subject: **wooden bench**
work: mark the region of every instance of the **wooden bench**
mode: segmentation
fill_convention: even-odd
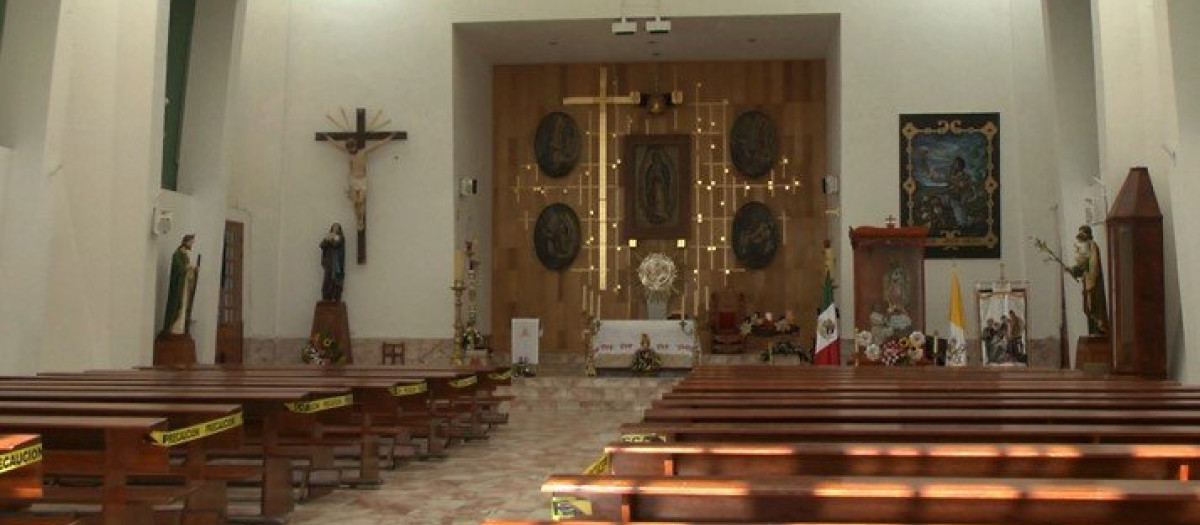
[[[1004,424],[1083,425],[1087,424],[1110,425],[1200,425],[1200,411],[1184,410],[1060,409],[1056,408],[1030,409],[988,408],[961,409],[896,407],[883,409],[863,408],[711,408],[647,409],[644,413],[644,422],[695,422],[808,423],[825,422],[848,423],[965,424]]]
[[[179,461],[170,467],[170,476],[130,477],[153,483],[161,483],[162,477],[199,483],[199,488],[188,497],[187,505],[190,523],[223,523],[226,519],[227,496],[226,482],[261,477],[261,469],[241,466],[211,464],[212,457],[221,450],[241,448],[243,442],[241,405],[228,404],[109,403],[108,403],[0,401],[0,413],[9,415],[112,416],[165,417],[172,432],[159,436],[161,443],[170,446],[172,455]]]
[[[41,502],[50,503],[97,504],[100,508],[100,523],[107,525],[151,525],[154,521],[154,507],[182,501],[199,487],[191,484],[181,487],[145,487],[130,485],[130,477],[138,475],[161,475],[170,473],[167,449],[153,444],[146,438],[150,432],[168,430],[164,418],[81,416],[20,416],[0,415],[0,432],[35,432],[42,436],[44,451],[44,472],[48,475],[97,476],[102,482],[98,488],[86,488],[53,486],[45,488]]]
[[[42,460],[42,446],[40,436],[35,434],[0,434],[0,509],[24,507],[40,499],[43,495],[42,478],[43,469]]]
[[[13,388],[9,382],[0,383],[0,400],[21,401],[103,402],[232,403],[242,405],[245,415],[245,431],[248,445],[242,449],[240,457],[261,458],[263,471],[261,502],[262,515],[276,519],[285,516],[294,508],[295,498],[292,492],[292,461],[297,458],[308,463],[307,473],[334,467],[332,453],[328,448],[313,443],[320,435],[314,413],[296,413],[287,407],[288,403],[302,402],[348,394],[346,390],[314,388],[302,389],[253,389],[189,387],[155,388],[128,386],[118,389],[64,386],[54,388],[49,386]],[[329,492],[330,488],[309,486],[307,495],[314,497]]]
[[[1200,490],[1190,484],[1175,481],[1103,480],[978,479],[945,477],[824,477],[802,476],[774,477],[673,477],[655,476],[555,475],[542,484],[542,493],[585,499],[591,506],[590,519],[621,521],[719,521],[760,523],[828,521],[839,522],[1017,524],[1042,525],[1145,525],[1153,523],[1200,525]]]
[[[765,476],[783,475],[932,476],[1014,478],[1059,478],[1166,479],[1189,480],[1200,459],[1200,446],[1188,445],[1033,444],[901,443],[750,443],[699,442],[695,443],[612,443],[604,448],[609,457],[609,473],[623,476],[652,475],[710,476],[749,473]]]

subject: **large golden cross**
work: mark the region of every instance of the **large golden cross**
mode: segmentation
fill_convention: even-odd
[[[637,105],[640,101],[640,95],[636,92],[632,92],[627,96],[608,96],[607,68],[601,67],[599,73],[599,95],[591,97],[567,97],[563,99],[563,105],[599,105],[598,154],[598,185],[600,189],[598,196],[597,214],[598,234],[598,289],[606,290],[607,270],[607,209],[608,159],[607,155],[608,143],[608,104]]]

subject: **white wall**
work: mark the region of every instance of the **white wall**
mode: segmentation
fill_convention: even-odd
[[[1170,200],[1176,226],[1200,224],[1200,209],[1195,204],[1200,197],[1200,99],[1196,96],[1200,89],[1200,34],[1194,29],[1200,26],[1200,3],[1189,0],[1171,0],[1168,4],[1173,66],[1174,93],[1179,94],[1177,101],[1178,145],[1174,148],[1177,154],[1172,177]],[[1194,230],[1185,227],[1175,228],[1174,235],[1179,272],[1180,317],[1183,321],[1182,342],[1177,342],[1173,375],[1188,383],[1200,382],[1200,359],[1190,356],[1186,350],[1189,342],[1200,341],[1200,299],[1200,279],[1195,270],[1200,267],[1200,243],[1195,242]]]
[[[476,275],[477,327],[484,333],[490,333],[490,287],[491,272],[483,269],[491,269],[491,241],[494,180],[491,151],[492,145],[492,65],[485,60],[480,51],[462,39],[456,38],[453,43],[454,123],[454,173],[457,180],[470,177],[479,181],[477,194],[469,197],[458,196],[456,200],[455,229],[456,247],[462,249],[466,240],[475,240],[474,249],[480,262],[480,268]],[[464,305],[464,319],[468,316]]]
[[[1055,213],[1046,215],[1047,220],[1060,221],[1059,238],[1044,239],[1066,253],[1067,261],[1072,261],[1076,229],[1085,222],[1085,198],[1102,196],[1092,179],[1100,175],[1098,147],[1092,26],[1089,0],[1052,0],[1044,2],[1056,109],[1055,143],[1058,154],[1056,178],[1060,186],[1061,205]],[[1073,345],[1078,336],[1087,333],[1086,318],[1080,306],[1080,284],[1064,276],[1068,316],[1069,338]],[[1093,224],[1093,230],[1103,247],[1104,226]],[[1097,208],[1101,221],[1108,207],[1101,203]]]
[[[1168,358],[1173,370],[1184,351],[1183,326],[1180,296],[1180,266],[1176,254],[1176,237],[1185,242],[1194,242],[1183,232],[1175,233],[1175,224],[1184,225],[1174,217],[1175,201],[1190,207],[1196,194],[1183,195],[1175,185],[1180,176],[1168,151],[1177,149],[1178,135],[1176,97],[1166,0],[1131,2],[1120,0],[1092,0],[1093,37],[1095,44],[1100,170],[1109,194],[1115,198],[1131,167],[1148,166],[1164,219],[1164,272],[1166,292],[1166,319]],[[1195,49],[1183,48],[1178,53],[1195,54]]]
[[[240,42],[237,22],[244,6],[241,0],[208,0],[197,3],[189,59],[181,144],[178,192],[162,191],[157,202],[161,206],[178,210],[175,231],[157,241],[158,275],[155,327],[161,331],[169,278],[170,259],[184,234],[192,233],[196,235],[193,253],[201,256],[191,332],[196,342],[198,362],[212,362],[214,354],[224,228],[230,185],[229,149],[227,127],[232,120],[229,106],[236,41]]]
[[[147,227],[153,192],[158,185],[158,152],[161,148],[162,82],[160,50],[165,38],[164,0],[145,0],[115,3],[68,0],[46,2],[29,0],[10,2],[0,78],[0,107],[4,107],[3,139],[13,150],[5,196],[3,235],[0,239],[3,332],[20,355],[6,358],[13,372],[132,365],[149,361],[152,331],[153,279],[153,248]]]
[[[316,243],[331,221],[352,222],[351,206],[344,196],[345,158],[313,141],[313,132],[331,128],[323,115],[358,106],[383,109],[411,138],[375,153],[370,166],[371,193],[368,204],[370,262],[350,267],[346,295],[355,336],[447,337],[453,314],[449,286],[455,238],[489,230],[479,216],[487,207],[481,200],[461,202],[455,196],[457,178],[490,166],[490,130],[481,107],[483,71],[473,51],[456,46],[453,35],[455,23],[593,18],[610,19],[620,12],[620,1],[531,1],[516,3],[475,0],[390,2],[378,0],[357,2],[352,10],[332,3],[269,0],[249,7],[238,105],[253,99],[254,115],[243,117],[236,133],[238,149],[233,159],[237,203],[257,218],[249,336],[300,337],[307,332],[319,284]],[[842,18],[834,70],[842,88],[831,129],[840,130],[831,166],[840,167],[842,215],[839,237],[849,225],[881,224],[887,214],[899,214],[896,131],[898,113],[1001,112],[1003,260],[958,262],[959,272],[968,291],[974,281],[996,278],[1002,261],[1008,278],[1033,278],[1030,315],[1054,321],[1030,323],[1034,338],[1057,335],[1057,273],[1028,248],[1027,235],[1053,236],[1053,223],[1036,217],[1058,201],[1050,83],[1040,0],[923,0],[898,3],[863,0],[663,1],[663,12],[676,17],[835,13]],[[928,264],[927,313],[930,329],[945,330],[948,305],[948,261]],[[841,304],[850,324],[853,283],[849,243],[840,243]]]
[[[51,71],[53,67],[60,7],[57,1],[15,0],[8,3],[3,42],[0,46],[0,146],[11,148],[3,198],[0,202],[0,291],[0,331],[9,340],[0,356],[0,367],[17,372],[28,372],[36,369],[39,357],[35,349],[39,348],[44,328],[43,315],[47,277],[44,269],[48,262],[52,214],[47,174],[44,168]]]

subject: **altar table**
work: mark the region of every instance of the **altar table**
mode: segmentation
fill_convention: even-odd
[[[592,338],[591,349],[595,354],[596,368],[629,368],[636,350],[640,348],[640,340],[643,333],[649,336],[652,348],[663,358],[663,368],[691,368],[698,348],[694,320],[602,320],[597,332]]]

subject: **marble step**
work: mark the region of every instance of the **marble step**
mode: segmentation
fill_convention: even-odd
[[[606,377],[550,377],[540,376],[529,378],[514,378],[511,386],[501,387],[499,393],[517,396],[507,409],[514,410],[540,410],[573,412],[597,410],[618,411],[638,411],[646,409],[652,401],[661,397],[662,393],[671,389],[680,378]]]

